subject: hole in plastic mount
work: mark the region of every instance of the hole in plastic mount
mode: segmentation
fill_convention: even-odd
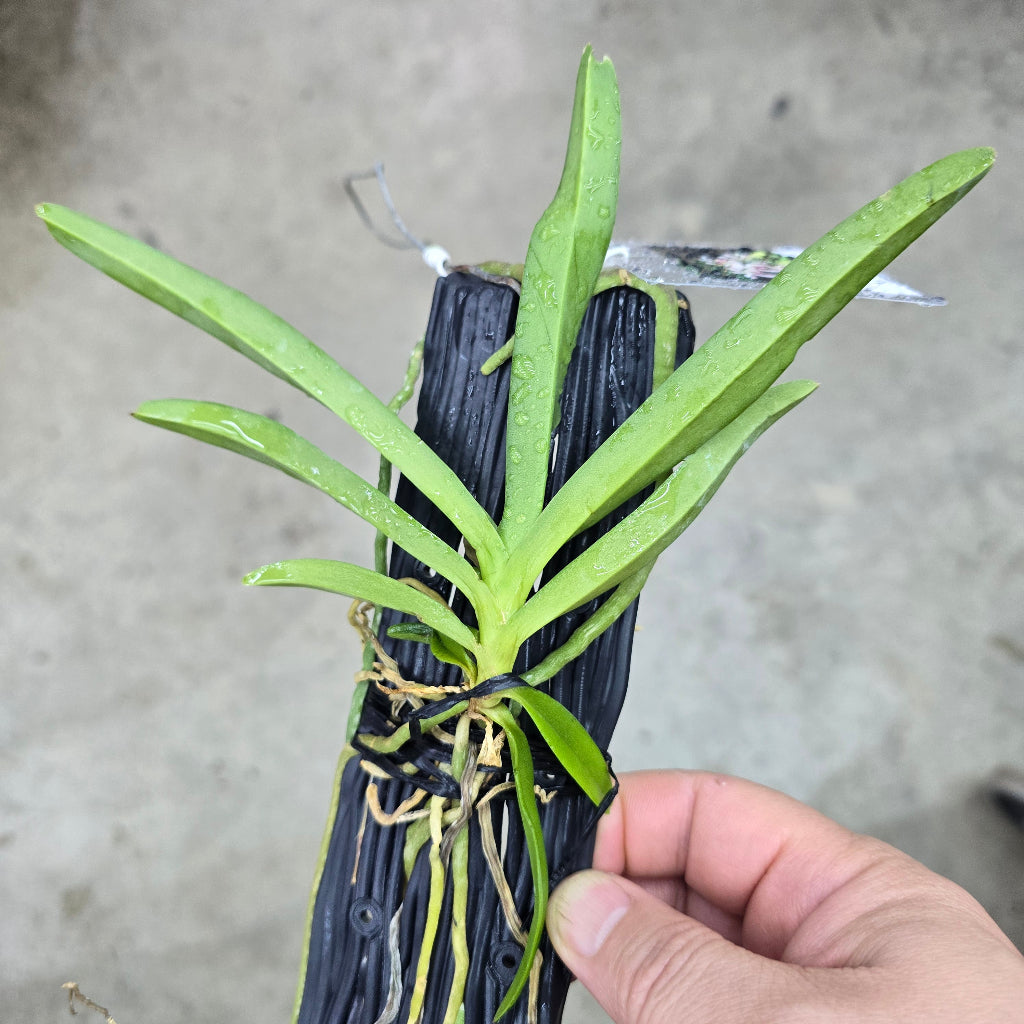
[[[488,969],[495,981],[501,986],[506,986],[514,976],[523,955],[522,947],[513,942],[505,942],[497,946],[490,959]]]
[[[379,902],[373,898],[363,897],[355,900],[350,907],[349,916],[349,921],[352,927],[361,934],[371,937],[380,932],[383,919],[383,911]]]

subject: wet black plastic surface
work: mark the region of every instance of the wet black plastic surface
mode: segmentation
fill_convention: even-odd
[[[389,924],[401,904],[399,943],[403,965],[403,994],[397,1020],[406,1021],[430,886],[426,849],[421,850],[407,885],[403,873],[404,826],[381,826],[363,816],[368,777],[354,756],[346,766],[326,864],[317,892],[304,994],[298,1020],[303,1024],[383,1024],[390,981]],[[503,503],[505,418],[510,364],[485,377],[478,368],[512,334],[518,299],[513,289],[458,272],[438,281],[427,330],[417,432],[455,471],[493,518],[499,516]],[[651,391],[655,307],[647,295],[618,287],[595,296],[588,309],[565,381],[556,455],[549,482],[549,497]],[[465,1004],[465,1024],[488,1024],[515,973],[522,952],[509,931],[483,853],[476,815],[470,825],[469,945],[471,961]],[[543,687],[575,714],[603,749],[609,742],[626,693],[636,611],[635,602],[601,638]],[[540,810],[550,868],[555,875],[590,865],[594,808],[580,791],[568,786]],[[488,804],[497,836],[506,835],[504,869],[524,924],[530,921],[532,892],[530,865],[513,793]],[[386,638],[387,628],[405,617],[386,611],[381,619],[380,638],[405,677],[433,685],[458,683],[458,669],[435,661],[426,645]],[[444,1015],[454,965],[450,950],[451,888],[447,887],[422,1021],[439,1024]],[[517,672],[535,664],[567,638],[604,598],[599,598],[546,627],[522,648]],[[538,1019],[543,1024],[559,1021],[570,977],[545,940]],[[397,485],[396,501],[451,545],[458,546],[459,532],[403,478]],[[549,577],[635,506],[639,497],[566,545],[546,571]],[[397,547],[390,555],[389,572],[394,578],[414,576],[451,598],[451,587]],[[388,731],[389,704],[371,687],[362,711],[361,731]],[[382,807],[392,809],[415,790],[413,782],[377,779]],[[693,350],[692,325],[685,310],[680,319],[679,361]],[[526,1024],[525,994],[504,1020]],[[452,607],[469,623],[473,613],[457,593]]]

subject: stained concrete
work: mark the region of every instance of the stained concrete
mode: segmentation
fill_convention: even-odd
[[[67,0],[0,4],[0,563],[0,1019],[22,1024],[61,1019],[61,982],[74,978],[122,1022],[283,1021],[290,1009],[305,903],[358,655],[341,600],[315,593],[246,591],[237,582],[246,569],[286,556],[369,559],[370,532],[324,499],[253,464],[141,426],[125,414],[146,398],[193,394],[275,413],[371,474],[370,452],[301,397],[216,343],[88,269],[50,241],[31,211],[41,198],[75,206],[149,240],[258,297],[330,350],[380,394],[391,393],[425,320],[433,279],[412,255],[386,250],[361,228],[340,187],[341,176],[383,158],[405,219],[462,259],[519,258],[559,174],[576,60],[588,39],[617,61],[625,122],[620,237],[803,244],[907,173],[956,148],[992,143],[1001,157],[990,178],[897,263],[899,277],[950,298],[940,311],[858,302],[800,355],[795,373],[822,381],[820,392],[760,442],[687,535],[662,559],[642,606],[632,688],[613,749],[619,767],[699,765],[757,778],[902,847],[973,890],[1018,944],[1024,944],[1024,839],[991,810],[978,788],[996,766],[1024,762],[1024,574],[1021,309],[1024,16],[1016,2],[715,3],[377,3]],[[735,293],[691,293],[702,338],[738,306]],[[567,1020],[595,1020],[591,1002],[574,994]]]

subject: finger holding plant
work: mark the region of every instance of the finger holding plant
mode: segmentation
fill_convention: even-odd
[[[446,753],[437,766],[459,785],[459,798],[430,797],[407,832],[407,858],[426,844],[431,864],[430,898],[410,1020],[420,1015],[447,875],[454,891],[452,947],[456,962],[444,1024],[461,1018],[468,956],[465,928],[468,816],[499,776],[484,771],[470,726],[485,730],[509,769],[530,859],[534,901],[518,969],[496,1013],[501,1018],[520,998],[532,978],[542,935],[549,876],[533,775],[536,750],[521,726],[529,718],[548,752],[596,806],[607,801],[614,785],[605,756],[573,715],[538,687],[587,648],[638,595],[657,557],[694,520],[753,441],[816,388],[810,381],[776,382],[804,343],[815,335],[862,287],[974,186],[993,164],[991,149],[957,152],[913,175],[857,212],[800,255],[677,370],[663,360],[650,396],[546,503],[548,475],[563,383],[585,310],[594,292],[619,282],[601,277],[618,198],[620,130],[617,84],[610,60],[595,61],[588,47],[580,64],[565,165],[555,197],[533,230],[522,273],[522,290],[512,349],[506,440],[505,507],[496,523],[448,465],[397,416],[397,405],[381,402],[319,347],[252,299],[82,214],[45,203],[37,210],[56,239],[93,266],[194,324],[329,408],[381,453],[382,477],[373,485],[288,428],[252,412],[204,401],[167,400],[144,403],[136,417],[262,462],[314,487],[374,526],[382,539],[376,569],[321,559],[286,560],[254,570],[244,580],[251,585],[312,587],[396,610],[416,620],[391,629],[393,638],[425,642],[436,659],[459,667],[460,683],[442,694],[408,681],[404,691],[370,638],[366,671],[394,691],[395,715],[390,732],[355,736],[359,748],[385,759],[427,734],[444,742]],[[548,624],[603,594],[607,598],[562,646],[517,677],[512,675],[522,644]],[[389,495],[392,464],[450,520],[473,557],[468,557],[409,515]],[[415,557],[463,595],[473,613],[466,622],[434,588],[388,577],[382,554],[384,538]],[[568,540],[649,489],[640,504],[535,592],[533,584]],[[673,330],[674,299],[663,290],[636,282],[655,299],[658,331]]]

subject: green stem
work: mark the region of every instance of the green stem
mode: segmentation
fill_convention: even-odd
[[[378,753],[391,753],[397,750],[410,739],[410,727],[407,722],[389,736],[383,737],[370,734],[360,734],[359,740],[371,749]],[[421,731],[425,733],[436,726],[465,711],[468,706],[468,701],[460,703],[449,709],[421,721]]]
[[[441,833],[444,797],[431,797],[430,831],[432,840],[429,854],[430,870],[430,887],[425,926],[419,955],[413,992],[410,1001],[409,1024],[418,1024],[421,1017],[429,974],[430,963],[440,919],[444,891],[445,873],[440,854]]]
[[[650,283],[622,269],[601,275],[594,289],[594,295],[616,287],[628,287],[648,295],[655,305],[655,339],[653,373],[653,389],[657,387],[670,376],[675,368],[680,300],[671,286]]]
[[[406,828],[403,849],[403,862],[405,879],[407,884],[411,876],[419,852],[430,838],[430,822],[429,817],[424,817],[410,823]]]
[[[402,385],[388,404],[388,408],[395,412],[400,411],[413,395],[422,364],[425,339],[420,339],[412,350]],[[377,529],[374,543],[374,554],[375,570],[382,575],[387,575],[387,548],[388,538],[382,530]],[[392,463],[382,454],[379,461],[378,491],[386,497],[390,496],[392,477]],[[374,613],[372,629],[375,634],[378,632],[381,610],[378,606]]]
[[[466,914],[468,902],[469,831],[467,821],[451,826],[459,829],[452,848],[449,874],[452,880],[453,892],[451,935],[452,950],[455,967],[446,1011],[443,1024],[455,1024],[460,1009],[464,1003],[465,987],[469,966],[469,954],[466,929]],[[456,730],[451,767],[451,775],[462,782],[462,800],[472,799],[463,777],[467,768],[468,757],[470,718],[467,713],[460,717]]]

